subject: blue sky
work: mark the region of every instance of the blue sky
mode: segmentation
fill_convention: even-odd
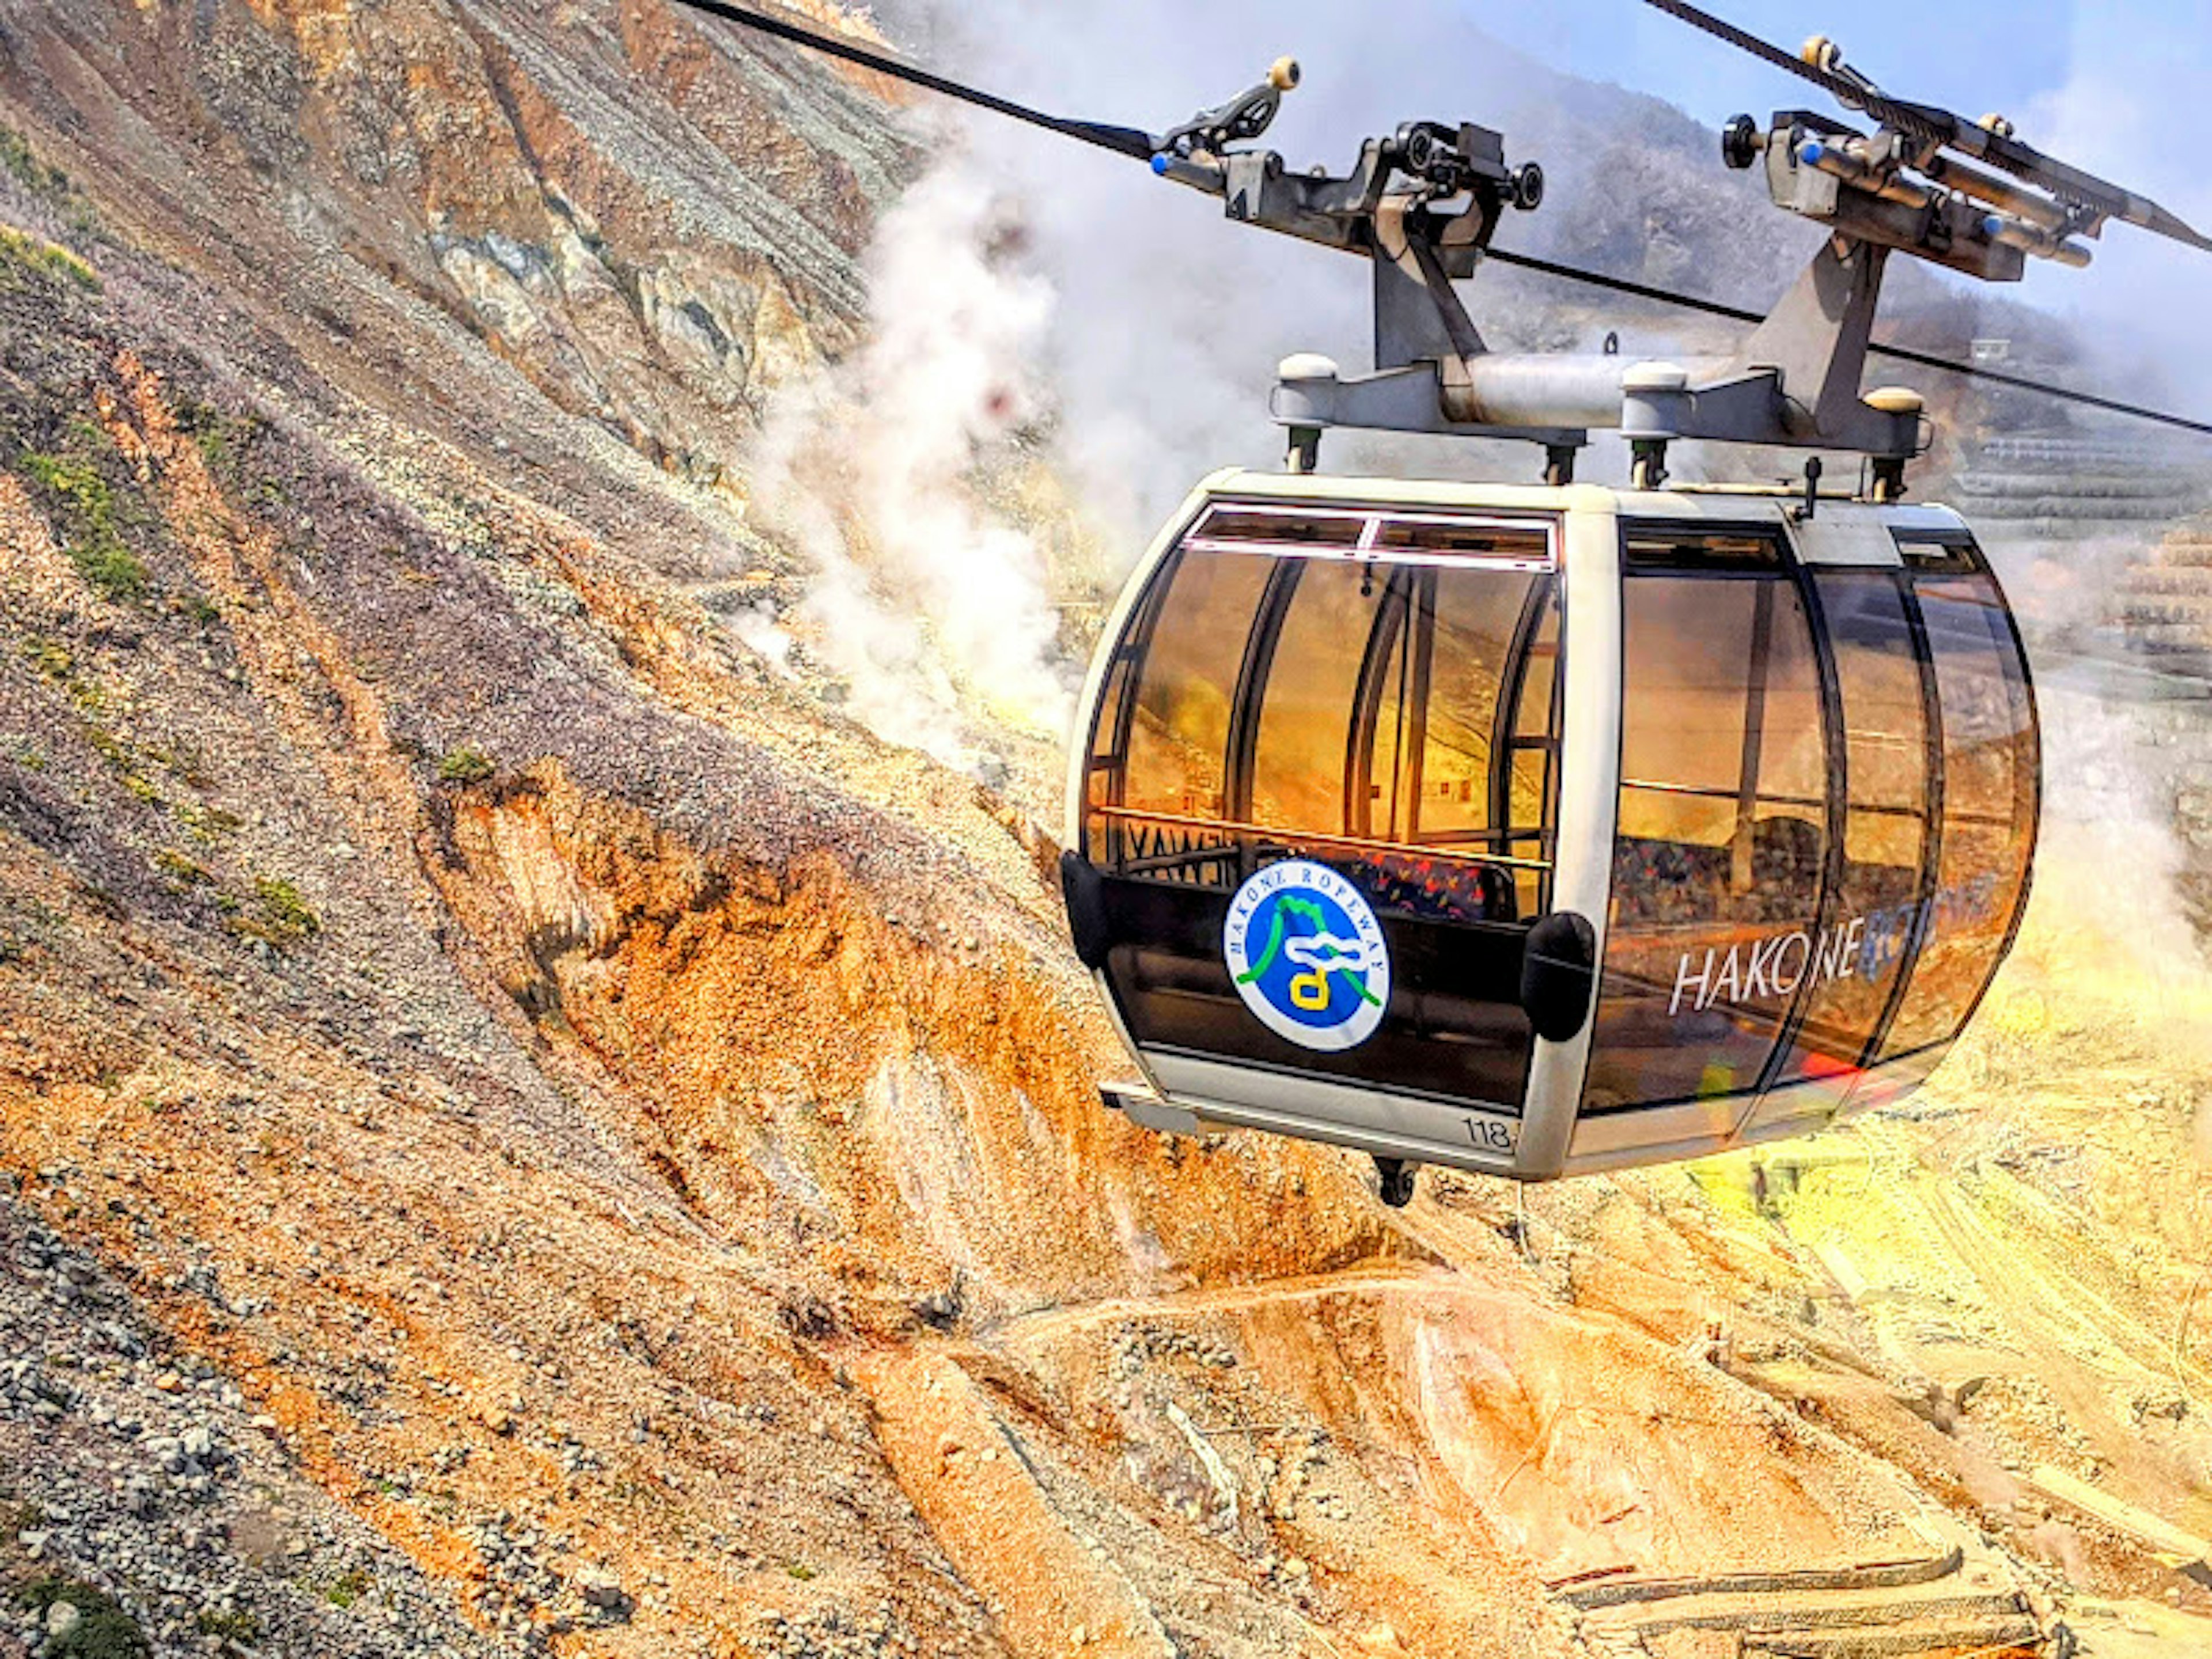
[[[1360,139],[1409,117],[1502,120],[1521,70],[1486,49],[1493,39],[1553,69],[1662,98],[1715,128],[1734,113],[1820,104],[1819,90],[1634,0],[1395,0],[1388,8],[1334,0],[957,0],[916,46],[980,83],[1054,112],[1158,129],[1247,83],[1279,53],[1302,58],[1308,81],[1267,142],[1296,165],[1348,166]],[[1037,144],[990,118],[974,119],[969,164],[1017,192],[1062,303],[1054,349],[1073,428],[1092,435],[1101,472],[1152,483],[1146,447],[1168,452],[1167,472],[1187,483],[1189,454],[1241,456],[1240,441],[1273,443],[1253,391],[1286,351],[1318,349],[1360,363],[1370,331],[1367,283],[1341,259],[1224,226],[1217,206],[1164,185],[1123,161],[1073,146]],[[2212,101],[2212,0],[2116,0],[2098,7],[2058,0],[1952,8],[1906,0],[1715,0],[1722,16],[1788,47],[1820,31],[1839,36],[1853,62],[1897,95],[1953,107],[1970,118],[2000,110],[2032,144],[2154,198],[2212,234],[2212,177],[2195,134]],[[2031,262],[2031,280],[2005,294],[2073,318],[2101,351],[2077,376],[2089,385],[2212,416],[2212,256],[2116,225],[2086,273]],[[1771,213],[1754,182],[1738,179],[1752,212]],[[1751,305],[1771,295],[1720,295]]]
[[[2067,84],[2071,75],[2077,7],[2060,0],[2020,0],[2020,3],[1949,6],[1882,0],[1823,4],[1817,0],[1707,0],[1707,10],[1790,50],[1814,33],[1826,33],[1842,42],[1851,61],[1890,91],[1977,117],[1995,107],[2009,113]],[[1812,88],[1636,0],[1553,0],[1533,7],[1502,0],[1460,0],[1465,12],[1485,29],[1559,69],[1662,95],[1715,124],[1743,109],[1764,116],[1778,105],[1820,95]],[[2212,14],[2208,0],[2165,0],[2163,4],[2126,3],[2103,10],[2178,31],[2191,19],[2201,49]]]
[[[1853,64],[1889,92],[1976,118],[1995,110],[2014,119],[2024,141],[2155,200],[2212,236],[2212,180],[2192,134],[2212,106],[2212,0],[2119,0],[2100,4],[2044,0],[1958,6],[1902,0],[1707,0],[1708,10],[1787,48],[1817,33],[1839,40]],[[1636,0],[1556,0],[1534,7],[1499,0],[1455,0],[1479,26],[1554,67],[1662,95],[1714,125],[1742,110],[1761,117],[1793,103],[1821,107],[1818,91]],[[2086,274],[2035,264],[2021,296],[2129,337],[2136,353],[2212,374],[2212,256],[2113,226]],[[2212,388],[2188,387],[2195,409],[2212,408]]]
[[[1194,8],[1184,0],[964,0],[954,12],[975,52],[966,64],[1011,92],[1070,113],[1148,125],[1220,97],[1280,52],[1303,58],[1310,81],[1272,140],[1297,159],[1345,163],[1355,137],[1419,105],[1424,112],[1482,118],[1486,82],[1500,70],[1480,61],[1480,34],[1492,36],[1556,69],[1662,97],[1716,127],[1735,113],[1822,105],[1820,91],[1636,0],[1395,0],[1385,8],[1349,0],[1230,0]],[[2212,0],[1987,0],[1970,5],[1895,0],[1709,0],[1709,9],[1789,49],[1818,32],[1839,39],[1853,64],[1896,95],[1947,106],[1972,119],[1995,110],[2011,118],[2026,142],[2156,199],[2212,234],[2212,176],[2195,134],[2212,105]],[[2194,255],[2116,228],[2105,243],[2121,274],[2096,294],[2075,272],[2039,270],[2025,297],[2063,310],[2084,304],[2119,318],[2174,311],[2193,295],[2212,295],[2212,254]],[[2141,304],[2136,283],[2148,283],[2162,303]]]

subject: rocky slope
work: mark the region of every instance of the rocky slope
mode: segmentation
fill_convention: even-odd
[[[2062,928],[2081,890],[2047,881],[2033,946],[1976,1049],[1923,1110],[1785,1158],[1526,1194],[1443,1179],[1402,1218],[1380,1210],[1357,1159],[1250,1138],[1184,1146],[1128,1130],[1094,1096],[1118,1056],[1060,928],[1025,773],[992,790],[878,740],[734,638],[714,605],[797,590],[799,566],[749,526],[736,462],[778,380],[855,344],[869,222],[915,165],[878,88],[696,31],[656,4],[67,4],[0,8],[0,1653],[216,1652],[1334,1656],[1776,1650],[2013,1650],[2069,1623],[2103,1645],[2181,1641],[2212,1599],[2167,1563],[2212,1523],[2192,1269],[2209,1245],[2192,1127],[2199,1063],[2160,1039],[2201,1012],[2197,980],[2098,964],[2111,941]],[[1702,1597],[1611,1607],[1600,1586],[1680,1577]]]

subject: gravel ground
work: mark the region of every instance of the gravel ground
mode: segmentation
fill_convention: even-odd
[[[128,1291],[21,1208],[14,1184],[0,1178],[0,1658],[163,1655],[499,1656],[525,1650],[471,1628],[446,1590],[294,1470],[269,1417],[251,1416],[234,1386],[167,1343],[140,1315]],[[94,1644],[95,1626],[118,1631],[126,1619],[147,1646],[135,1650],[125,1636]],[[120,1613],[102,1617],[89,1590],[112,1600]]]

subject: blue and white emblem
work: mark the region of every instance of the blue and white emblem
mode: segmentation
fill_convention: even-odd
[[[1388,1006],[1392,982],[1388,948],[1379,922],[1364,896],[1339,872],[1315,862],[1298,860],[1272,865],[1248,880],[1231,902],[1223,944],[1228,969],[1245,1005],[1270,1030],[1304,1048],[1339,1053],[1360,1045],[1377,1030]]]

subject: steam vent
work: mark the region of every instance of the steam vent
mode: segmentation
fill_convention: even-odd
[[[1812,379],[1823,270],[1872,304],[1872,267],[1773,199],[1917,228],[1875,145],[1800,164],[1754,122],[1723,156],[1706,87],[1578,81],[1484,36],[1474,5],[1230,7],[731,2],[782,36],[659,0],[0,0],[0,1659],[2202,1659],[2212,1645],[2212,987],[2191,908],[2212,871],[2212,700],[2136,684],[2212,679],[2212,456],[2035,403],[1977,402],[1960,486],[1894,452],[1964,392],[1929,371],[1921,413],[1831,396],[1885,471],[1836,460],[1816,490],[1687,489],[1721,424],[1790,438],[1777,364]],[[1757,305],[1811,284],[1741,375],[1747,331],[1486,260],[1455,332],[1426,278],[1476,246],[1403,194],[1434,186],[1495,207],[1500,248]],[[1071,923],[1071,770],[1119,887],[1156,907],[1104,942],[1155,1040],[1136,1053]],[[1471,1168],[1271,1132],[1265,1112],[1325,1063],[1385,1130],[1421,1120]],[[1472,395],[1554,396],[1537,343],[1619,335],[1571,375],[1576,416],[1676,422],[1462,443]],[[1389,213],[1273,112],[1320,96],[1374,112]],[[1293,476],[1267,398],[1288,350],[1345,364],[1311,408],[1452,432],[1305,430]],[[1251,1127],[1227,1133],[1143,1071],[1164,1049],[1237,1064]],[[1947,196],[1947,251],[2003,274],[2063,240]],[[1011,123],[898,78],[904,52],[945,76],[1127,126]],[[1966,354],[1954,290],[1896,281],[1875,335]],[[1614,1135],[1572,1179],[1547,1180],[1521,1101]],[[1238,199],[1329,244],[1305,249],[1222,217],[1212,149],[1262,145]],[[2017,303],[2015,363],[2094,363],[2098,339]],[[2202,87],[2203,45],[2141,16],[2114,27]],[[1572,0],[1561,27],[1626,40],[1640,0]],[[1609,1097],[1562,1059],[1576,1024],[1607,1032]],[[1503,356],[1443,398],[1423,380],[1478,336]],[[1778,70],[1760,103],[1873,122]],[[2133,195],[2190,185],[2172,156],[2127,156]],[[1407,366],[1364,373],[1378,287]],[[1902,99],[1918,52],[1869,27]],[[1170,599],[1120,604],[1154,546]],[[1086,702],[1116,709],[1089,750],[1067,738]],[[1203,476],[1207,520],[1157,534]]]

